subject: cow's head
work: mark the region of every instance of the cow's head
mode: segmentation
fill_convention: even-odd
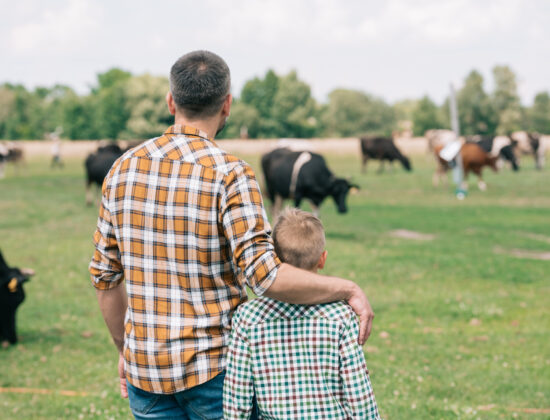
[[[347,213],[347,206],[346,201],[348,193],[351,189],[359,189],[359,186],[349,183],[348,180],[341,178],[334,178],[331,184],[330,189],[330,194],[333,198],[337,206],[338,213]]]
[[[34,270],[26,268],[21,269],[15,268],[10,268],[2,274],[2,281],[3,285],[7,288],[10,293],[14,293],[21,289],[22,284],[29,280],[32,275],[34,275]]]

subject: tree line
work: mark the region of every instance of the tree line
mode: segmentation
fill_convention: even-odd
[[[300,79],[294,70],[282,76],[269,69],[263,77],[256,77],[246,82],[240,93],[235,99],[227,126],[221,134],[220,138],[278,138],[345,137],[369,134],[389,135],[404,128],[411,129],[415,135],[423,135],[426,130],[436,128],[449,128],[449,98],[439,105],[426,96],[420,99],[405,100],[390,104],[378,97],[364,92],[348,89],[335,89],[329,94],[327,103],[320,103],[312,97],[309,85]],[[40,139],[57,130],[64,139],[144,139],[159,135],[173,120],[163,100],[169,87],[168,78],[146,74],[136,75],[115,67],[97,75],[97,81],[88,94],[79,95],[69,86],[38,87],[30,91],[23,86],[6,83],[0,86],[0,139]],[[462,134],[507,134],[520,129],[550,134],[550,96],[548,92],[538,92],[531,107],[523,107],[518,96],[516,74],[507,66],[495,66],[492,73],[494,89],[490,92],[485,91],[483,76],[474,70],[469,73],[457,93],[460,126]]]

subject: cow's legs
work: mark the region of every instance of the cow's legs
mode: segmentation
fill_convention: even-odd
[[[441,179],[443,185],[445,186],[447,185],[447,181],[446,170],[440,162],[437,162],[437,166],[432,177],[432,183],[434,187],[438,187]]]
[[[271,210],[273,222],[277,222],[276,221],[282,209],[283,200],[282,196],[278,195],[275,195]]]
[[[313,215],[318,218],[320,217],[320,206],[319,206],[312,202],[311,204],[312,210]]]
[[[91,183],[92,182],[88,181],[86,183],[86,205],[89,206],[92,204],[92,200]]]
[[[17,342],[16,327],[15,316],[16,308],[10,307],[3,313],[4,319],[0,322],[2,322],[2,340],[7,340],[9,343],[14,344]]]
[[[362,173],[365,173],[366,171],[366,167],[368,159],[368,155],[364,154],[362,156]]]
[[[475,173],[478,178],[478,182],[477,184],[480,191],[486,191],[487,187],[486,183],[484,182],[482,178],[482,174],[481,167],[476,167],[474,168],[473,169],[474,174]]]
[[[380,165],[378,170],[377,173],[382,173],[384,169],[384,160],[381,159],[380,161]]]

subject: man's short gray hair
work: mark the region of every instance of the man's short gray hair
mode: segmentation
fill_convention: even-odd
[[[200,50],[188,53],[178,59],[171,68],[170,77],[170,90],[174,99],[176,106],[186,117],[191,118],[211,117],[219,111],[230,90],[230,72],[229,68],[223,59],[212,52]]]

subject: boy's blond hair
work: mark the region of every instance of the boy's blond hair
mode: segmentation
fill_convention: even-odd
[[[319,219],[312,214],[295,208],[286,208],[280,215],[274,227],[273,234],[273,238],[277,255],[281,261],[302,269],[311,270],[316,268],[322,253],[325,249],[325,237],[323,225]]]

